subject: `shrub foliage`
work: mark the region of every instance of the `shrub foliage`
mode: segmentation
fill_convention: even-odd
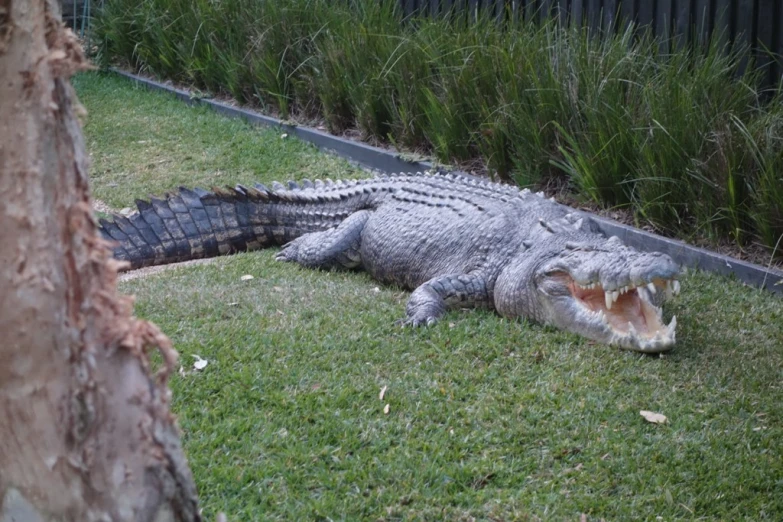
[[[759,240],[772,250],[783,235],[783,108],[781,92],[761,92],[760,75],[751,67],[742,68],[742,50],[727,49],[719,36],[697,48],[656,40],[632,28],[613,35],[590,35],[586,29],[550,23],[505,22],[480,17],[474,21],[459,12],[440,19],[403,19],[394,0],[114,0],[106,3],[96,22],[102,62],[123,61],[137,69],[256,105],[288,119],[292,114],[321,118],[334,133],[357,127],[366,138],[432,154],[443,163],[469,162],[479,158],[500,176],[526,186],[565,180],[583,197],[606,207],[629,207],[639,221],[680,237],[730,238],[740,245]]]

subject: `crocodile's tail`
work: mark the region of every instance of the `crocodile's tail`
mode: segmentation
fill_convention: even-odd
[[[148,201],[136,200],[138,211],[126,216],[114,215],[112,220],[100,219],[100,231],[103,237],[113,243],[115,259],[128,262],[129,269],[221,255],[284,244],[307,232],[324,230],[339,224],[353,209],[344,202],[338,210],[329,198],[313,194],[311,182],[305,182],[304,188],[290,181],[287,188],[276,182],[271,190],[259,183],[252,188],[238,186],[226,189],[215,188],[211,191],[182,188],[161,198],[152,198]],[[317,209],[304,207],[319,202],[328,204]]]

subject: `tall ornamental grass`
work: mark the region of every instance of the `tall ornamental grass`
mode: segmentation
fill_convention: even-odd
[[[698,48],[657,41],[631,28],[602,38],[579,27],[563,27],[555,21],[500,23],[486,16],[473,20],[460,11],[439,19],[403,19],[394,0],[111,0],[99,14],[96,24],[102,62],[122,61],[136,69],[216,93],[224,93],[284,117],[321,118],[333,133],[358,128],[366,139],[433,155],[442,163],[469,163],[480,159],[493,173],[524,186],[566,181],[578,196],[608,208],[629,207],[639,221],[683,238],[704,237],[717,241],[728,238],[741,246],[758,240],[780,256],[783,252],[783,96],[761,92],[760,76],[751,66],[740,72],[742,50],[725,49],[718,38]]]

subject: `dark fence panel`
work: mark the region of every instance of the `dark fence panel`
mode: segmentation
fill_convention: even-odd
[[[564,23],[586,25],[592,32],[624,30],[629,22],[651,29],[655,35],[667,40],[662,51],[668,51],[668,45],[679,47],[691,42],[704,43],[712,34],[723,40],[747,46],[751,50],[742,62],[745,67],[751,57],[766,71],[768,84],[775,85],[779,83],[783,74],[783,3],[779,0],[398,0],[405,15],[421,15],[440,16],[452,10],[468,10],[473,18],[481,11],[501,19],[541,20],[550,16]]]

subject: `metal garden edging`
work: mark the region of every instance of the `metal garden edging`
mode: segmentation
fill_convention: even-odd
[[[428,162],[406,161],[393,152],[356,141],[335,136],[315,129],[285,124],[278,119],[260,114],[254,111],[237,107],[218,101],[206,98],[195,98],[188,91],[180,89],[118,69],[112,68],[112,72],[136,82],[150,89],[168,92],[189,104],[205,104],[217,112],[229,117],[242,118],[253,124],[279,128],[285,132],[372,170],[389,173],[396,172],[411,172],[431,170],[433,165]],[[723,255],[676,240],[649,233],[618,222],[581,211],[592,219],[606,236],[617,236],[627,245],[643,251],[658,251],[668,254],[680,265],[734,277],[745,284],[783,295],[783,272]],[[463,171],[459,174],[471,176]]]

